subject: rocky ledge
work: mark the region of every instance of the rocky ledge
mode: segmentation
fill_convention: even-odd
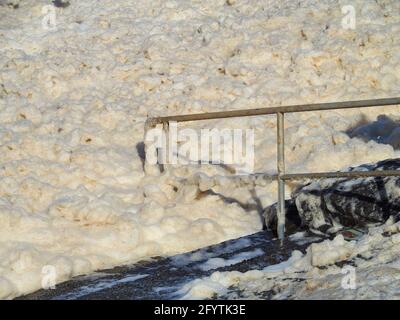
[[[389,177],[347,178],[334,178],[314,180],[297,188],[292,194],[292,199],[286,201],[286,223],[287,232],[291,233],[304,228],[317,233],[332,234],[344,228],[365,228],[371,225],[385,223],[391,216],[397,221],[400,216],[400,177],[394,176]],[[346,171],[400,170],[400,158],[384,160],[373,164],[366,164],[346,169]],[[276,232],[276,219],[277,205],[275,204],[264,210],[264,217],[267,228]]]

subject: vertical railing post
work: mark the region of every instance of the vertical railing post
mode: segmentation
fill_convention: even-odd
[[[278,198],[277,217],[278,223],[277,227],[279,240],[283,241],[285,233],[285,183],[281,176],[285,174],[284,144],[284,113],[278,111],[277,116],[277,160],[278,182]]]

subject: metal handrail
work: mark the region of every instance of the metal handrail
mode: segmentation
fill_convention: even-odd
[[[214,112],[195,114],[178,115],[159,117],[152,117],[147,120],[150,127],[162,123],[167,123],[171,121],[180,122],[206,120],[225,118],[267,115],[282,113],[289,113],[313,111],[317,111],[352,108],[372,107],[394,105],[400,104],[400,97],[392,98],[366,100],[350,101],[329,103],[311,104],[296,105],[275,107],[260,108]]]
[[[206,120],[226,118],[277,114],[277,167],[278,173],[275,177],[278,181],[278,208],[277,212],[278,222],[278,237],[283,241],[285,232],[285,180],[294,180],[320,178],[336,178],[345,177],[352,178],[361,177],[394,176],[400,176],[400,170],[364,171],[336,172],[306,173],[285,174],[284,146],[284,114],[288,113],[342,109],[400,105],[400,97],[390,98],[366,100],[350,101],[326,103],[297,105],[263,108],[225,111],[196,114],[179,115],[160,117],[152,117],[147,119],[146,124],[146,128],[153,127],[159,124],[166,124],[171,121],[180,122]]]

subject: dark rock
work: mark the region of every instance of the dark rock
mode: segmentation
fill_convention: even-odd
[[[369,178],[350,178],[320,179],[299,187],[292,194],[292,200],[286,201],[287,215],[287,227],[288,233],[299,224],[296,220],[295,215],[301,220],[300,226],[306,227],[313,231],[324,233],[334,233],[343,227],[350,228],[363,228],[375,223],[383,223],[392,215],[397,222],[400,218],[400,177],[371,177]],[[356,167],[351,167],[346,171],[400,170],[400,159],[389,159],[373,164],[367,164]],[[276,204],[264,210],[265,223],[271,228],[276,228]]]
[[[289,234],[294,233],[303,229],[302,222],[299,214],[294,200],[285,200],[286,216],[286,222],[285,220],[286,233]],[[265,209],[263,213],[266,229],[273,232],[276,237],[277,235],[277,202]]]
[[[348,178],[332,179],[322,179],[308,184],[297,189],[292,196],[295,200],[297,209],[302,220],[309,228],[318,230],[324,232],[334,231],[334,226],[355,227],[365,227],[369,224],[376,223],[384,223],[390,216],[394,216],[396,219],[400,212],[400,177],[372,177],[370,178],[362,178],[352,179]],[[389,159],[373,164],[350,168],[348,171],[375,170],[395,170],[400,169],[400,159]]]

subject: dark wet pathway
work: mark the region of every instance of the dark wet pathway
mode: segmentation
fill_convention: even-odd
[[[288,259],[294,249],[304,251],[310,241],[318,241],[318,238],[304,238],[296,241],[286,240],[283,246],[266,231],[262,231],[254,234],[183,254],[165,258],[156,258],[129,266],[123,266],[97,272],[88,276],[81,276],[60,284],[53,290],[41,290],[18,299],[175,299],[179,297],[176,293],[183,285],[197,278],[206,277],[216,271],[239,271],[243,272],[253,269],[261,269],[269,265],[276,264]]]

